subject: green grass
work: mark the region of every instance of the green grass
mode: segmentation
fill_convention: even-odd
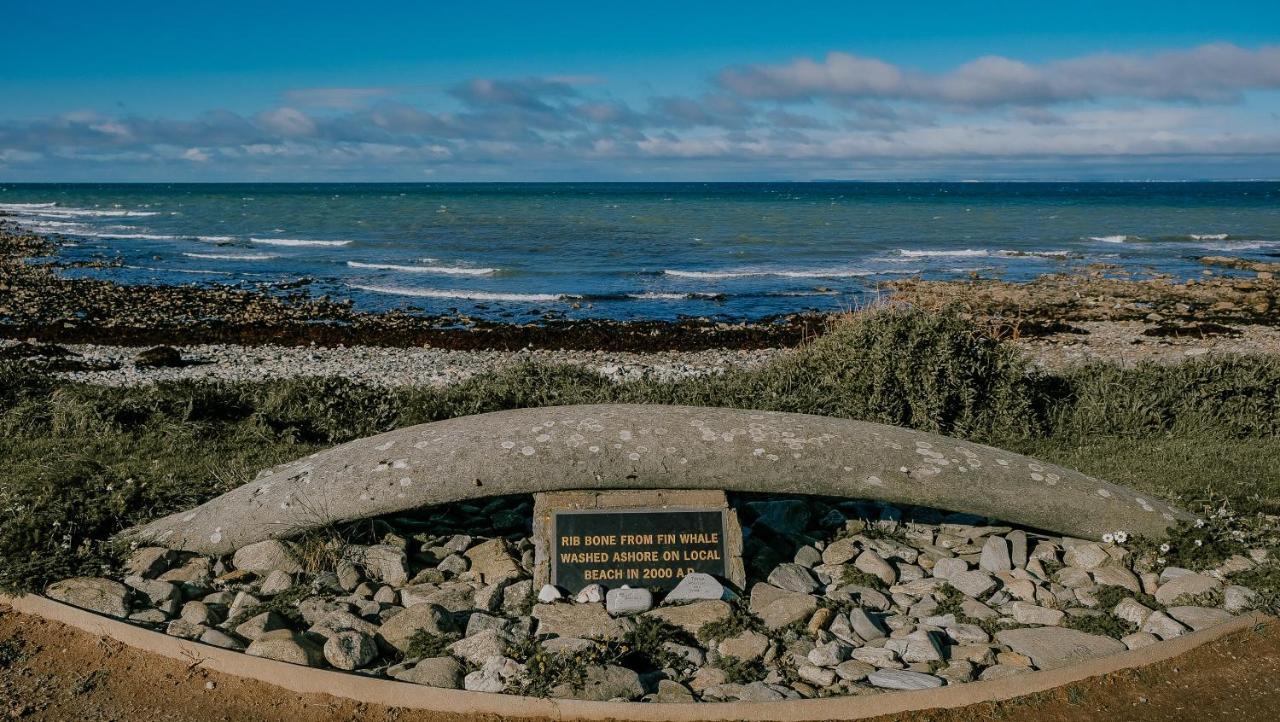
[[[1223,497],[1243,508],[1280,509],[1280,465],[1267,462],[1280,454],[1280,360],[1268,357],[1199,357],[1175,367],[1145,365],[1131,370],[1096,363],[1058,376],[1036,371],[1017,352],[954,315],[892,310],[858,314],[829,334],[763,368],[677,382],[645,381],[617,384],[584,369],[526,364],[445,388],[384,389],[333,378],[254,383],[176,382],[124,390],[57,381],[14,362],[0,363],[0,519],[0,590],[37,590],[56,578],[100,572],[114,561],[114,550],[104,542],[120,529],[195,505],[252,479],[256,471],[352,439],[412,424],[510,408],[594,402],[674,403],[803,412],[874,421],[958,436],[1037,456],[1155,494],[1186,501]]]

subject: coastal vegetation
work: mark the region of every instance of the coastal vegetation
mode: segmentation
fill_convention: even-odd
[[[1044,458],[1201,509],[1206,502],[1230,505],[1239,517],[1280,510],[1280,360],[1269,356],[1204,356],[1169,366],[1092,364],[1053,374],[1033,367],[1017,350],[955,313],[886,309],[850,315],[827,333],[763,368],[694,379],[616,383],[582,368],[527,364],[441,388],[407,387],[391,389],[326,378],[251,383],[169,382],[126,389],[67,382],[16,361],[0,365],[0,503],[0,588],[10,591],[38,589],[51,580],[98,573],[115,558],[107,540],[117,530],[199,503],[252,479],[257,470],[342,442],[402,426],[503,409],[560,404],[615,402],[709,405],[813,413],[887,423],[961,437]]]

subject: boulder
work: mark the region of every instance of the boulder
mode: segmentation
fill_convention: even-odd
[[[655,618],[677,627],[692,635],[696,636],[699,630],[707,624],[728,618],[732,610],[728,603],[720,600],[706,600],[679,606],[661,607],[645,613],[645,617]]]
[[[1038,669],[1051,669],[1068,665],[1080,661],[1109,655],[1124,650],[1126,646],[1114,639],[1060,627],[1040,627],[1003,630],[996,633],[996,641],[1009,647],[1014,651],[1028,656]]]
[[[445,609],[437,605],[427,603],[409,607],[389,618],[378,629],[377,636],[380,641],[402,652],[406,651],[410,640],[418,630],[423,630],[430,634],[440,635],[452,631],[453,623],[452,615]]]
[[[934,688],[942,686],[945,682],[937,676],[907,670],[879,669],[868,674],[866,678],[867,682],[876,687],[898,690],[916,690]]]
[[[318,667],[323,665],[325,657],[321,648],[304,636],[287,629],[279,629],[266,632],[251,643],[245,651],[246,654],[304,666]]]
[[[648,589],[640,588],[632,588],[624,586],[618,589],[608,590],[606,597],[606,608],[609,614],[616,616],[632,615],[645,612],[653,607],[653,595]]]
[[[613,665],[588,667],[585,680],[579,688],[564,683],[551,690],[551,697],[596,701],[606,701],[615,699],[628,700],[636,699],[645,693],[637,673],[624,667]]]
[[[126,586],[110,579],[101,578],[79,577],[57,581],[46,588],[45,595],[54,600],[110,616],[123,618],[129,615],[128,590]]]
[[[756,583],[751,589],[749,605],[749,611],[760,617],[768,629],[779,629],[803,620],[807,620],[818,607],[818,600],[810,595],[781,589],[765,583]]]
[[[818,588],[818,584],[808,569],[801,565],[793,563],[783,563],[775,567],[768,577],[768,583],[774,586],[785,590],[807,594],[814,592]]]
[[[323,647],[323,654],[328,663],[338,669],[350,671],[363,667],[373,660],[377,655],[377,646],[373,638],[369,634],[351,630],[347,630],[334,633],[328,637]]]
[[[993,574],[1011,570],[1013,567],[1008,542],[1001,536],[991,536],[986,541],[982,549],[979,562],[979,569]]]
[[[283,541],[270,539],[245,546],[237,550],[233,557],[233,564],[236,569],[260,574],[264,574],[277,570],[292,574],[302,572],[304,568],[290,546]]]
[[[1162,604],[1171,606],[1183,597],[1194,597],[1220,588],[1221,583],[1211,577],[1194,573],[1187,573],[1172,578],[1162,583],[1153,596]]]
[[[518,578],[522,573],[519,563],[511,553],[509,544],[502,538],[488,541],[466,550],[465,557],[470,561],[470,569],[485,584],[493,584],[504,580]]]
[[[619,641],[626,635],[631,623],[626,619],[615,619],[609,615],[603,604],[578,604],[556,603],[535,605],[531,615],[538,620],[538,633],[558,636]]]
[[[748,662],[756,660],[763,656],[769,645],[769,639],[763,635],[747,630],[737,635],[723,640],[718,644],[717,649],[720,655],[739,659]]]
[[[663,599],[663,604],[705,600],[722,600],[725,594],[725,586],[709,574],[694,572],[685,576]],[[585,600],[589,601],[600,601],[598,600]]]
[[[411,668],[394,676],[397,680],[428,686],[449,689],[461,689],[463,675],[465,668],[459,661],[450,656],[423,659]]]

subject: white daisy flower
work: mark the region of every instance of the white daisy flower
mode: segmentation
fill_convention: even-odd
[[[1114,535],[1115,540],[1117,544],[1122,544],[1127,542],[1128,536],[1127,532],[1123,531],[1117,531]]]
[[[1202,528],[1206,525],[1204,519],[1197,518],[1194,524],[1195,528]]]
[[[1103,542],[1109,544],[1113,543],[1114,539],[1114,535],[1109,532],[1103,534],[1102,539]]]
[[[1170,545],[1166,543],[1160,545],[1159,550],[1162,553],[1167,553],[1170,549]]]
[[[1197,539],[1196,541],[1195,539],[1195,544],[1197,547],[1201,547],[1203,545],[1203,541],[1199,539]]]

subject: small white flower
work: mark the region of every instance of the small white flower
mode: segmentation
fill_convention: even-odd
[[[1157,564],[1162,566],[1166,564],[1166,559],[1162,557],[1158,558],[1157,558],[1156,562]]]
[[[1197,539],[1196,541],[1195,539],[1195,544],[1197,547],[1201,547],[1203,545],[1203,541],[1199,539]]]
[[[1196,519],[1194,524],[1195,528],[1202,528],[1206,525],[1204,519]]]
[[[1127,532],[1123,531],[1117,531],[1114,535],[1115,541],[1119,544],[1123,544],[1127,542],[1128,536]]]
[[[1159,550],[1162,553],[1166,553],[1170,551],[1170,545],[1166,543],[1160,545]]]
[[[1109,532],[1103,534],[1102,539],[1103,542],[1109,544],[1113,543],[1114,539],[1114,535]]]

